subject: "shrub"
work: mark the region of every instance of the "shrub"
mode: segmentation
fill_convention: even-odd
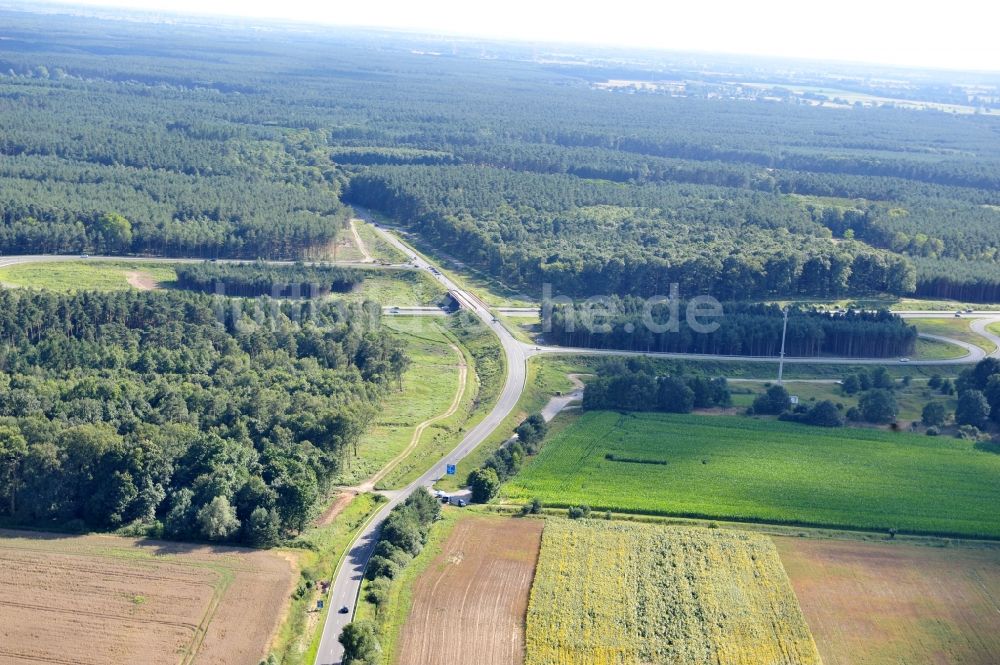
[[[757,397],[752,404],[753,412],[757,414],[763,414],[778,415],[789,409],[791,405],[791,399],[789,393],[783,386],[778,385],[774,385],[767,389],[766,393]]]
[[[519,441],[531,455],[537,450],[539,444],[544,438],[548,430],[548,426],[541,414],[533,414],[524,420],[515,430]]]
[[[388,596],[391,580],[385,577],[376,577],[368,585],[366,591],[366,599],[377,607],[382,605]]]
[[[965,390],[959,397],[955,415],[956,422],[960,425],[969,425],[980,429],[984,428],[991,412],[990,406],[983,392],[976,390]]]
[[[381,646],[377,638],[378,630],[374,623],[366,620],[351,622],[345,626],[339,638],[340,643],[344,646],[343,662],[353,665],[376,665],[382,658]]]
[[[844,419],[837,407],[830,400],[823,400],[815,404],[808,412],[805,417],[805,422],[811,425],[825,427],[840,427],[844,425]]]
[[[500,481],[495,471],[491,468],[481,468],[473,471],[469,477],[469,482],[472,492],[472,501],[479,503],[485,503],[489,501],[498,494],[500,487]]]
[[[923,408],[921,421],[925,426],[938,428],[945,424],[947,417],[947,410],[944,403],[936,401],[926,404]]]
[[[366,575],[370,581],[380,577],[384,578],[393,579],[398,575],[401,570],[400,565],[394,561],[381,556],[373,556],[369,561],[366,571]]]
[[[583,505],[585,506],[573,506],[568,509],[568,515],[570,519],[578,519],[585,518],[589,517],[591,511],[590,510],[589,506]]]
[[[894,396],[890,391],[883,389],[872,389],[860,398],[858,407],[865,422],[883,424],[894,421],[898,412],[898,407]]]

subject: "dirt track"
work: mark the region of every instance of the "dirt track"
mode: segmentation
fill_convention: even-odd
[[[291,591],[292,571],[288,562],[272,554],[236,548],[197,546],[103,536],[60,536],[0,530],[0,663],[6,665],[36,663],[71,663],[81,665],[120,663],[235,665],[256,665],[263,657]]]
[[[147,274],[139,271],[128,271],[126,274],[126,278],[129,285],[139,290],[155,290],[159,288],[158,283]]]
[[[524,661],[524,618],[538,554],[543,524],[542,520],[470,517],[459,520],[444,546],[442,552],[414,584],[412,609],[403,629],[397,660],[398,665],[518,665]]]
[[[942,548],[904,544],[775,537],[775,542],[825,665],[893,665],[901,663],[931,665],[996,665],[1000,660],[1000,549]]]
[[[366,481],[352,490],[356,493],[370,492],[377,484],[415,449],[419,444],[424,431],[435,423],[448,418],[456,413],[460,405],[466,389],[468,380],[468,366],[460,349],[452,343],[450,347],[457,357],[459,372],[457,389],[452,401],[446,411],[424,421],[417,425],[406,448],[395,457],[384,465],[382,469]]]

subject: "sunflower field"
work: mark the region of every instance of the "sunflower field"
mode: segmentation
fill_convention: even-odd
[[[548,519],[528,608],[525,665],[809,665],[821,663],[818,652],[772,541],[764,535],[728,530],[671,527],[590,520]]]

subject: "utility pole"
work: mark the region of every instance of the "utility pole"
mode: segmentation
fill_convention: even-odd
[[[783,326],[781,346],[779,364],[778,377],[777,381],[778,385],[782,385],[783,369],[785,354],[785,343],[786,339],[788,315],[789,311],[787,306],[782,309],[783,315]]]

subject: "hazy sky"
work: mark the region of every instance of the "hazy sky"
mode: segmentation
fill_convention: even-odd
[[[620,0],[323,0],[77,0],[77,4],[109,5],[254,17],[272,17],[342,25],[380,26],[427,32],[554,42],[570,42],[872,62],[900,65],[1000,71],[1000,1],[960,0],[925,2],[916,0]]]

